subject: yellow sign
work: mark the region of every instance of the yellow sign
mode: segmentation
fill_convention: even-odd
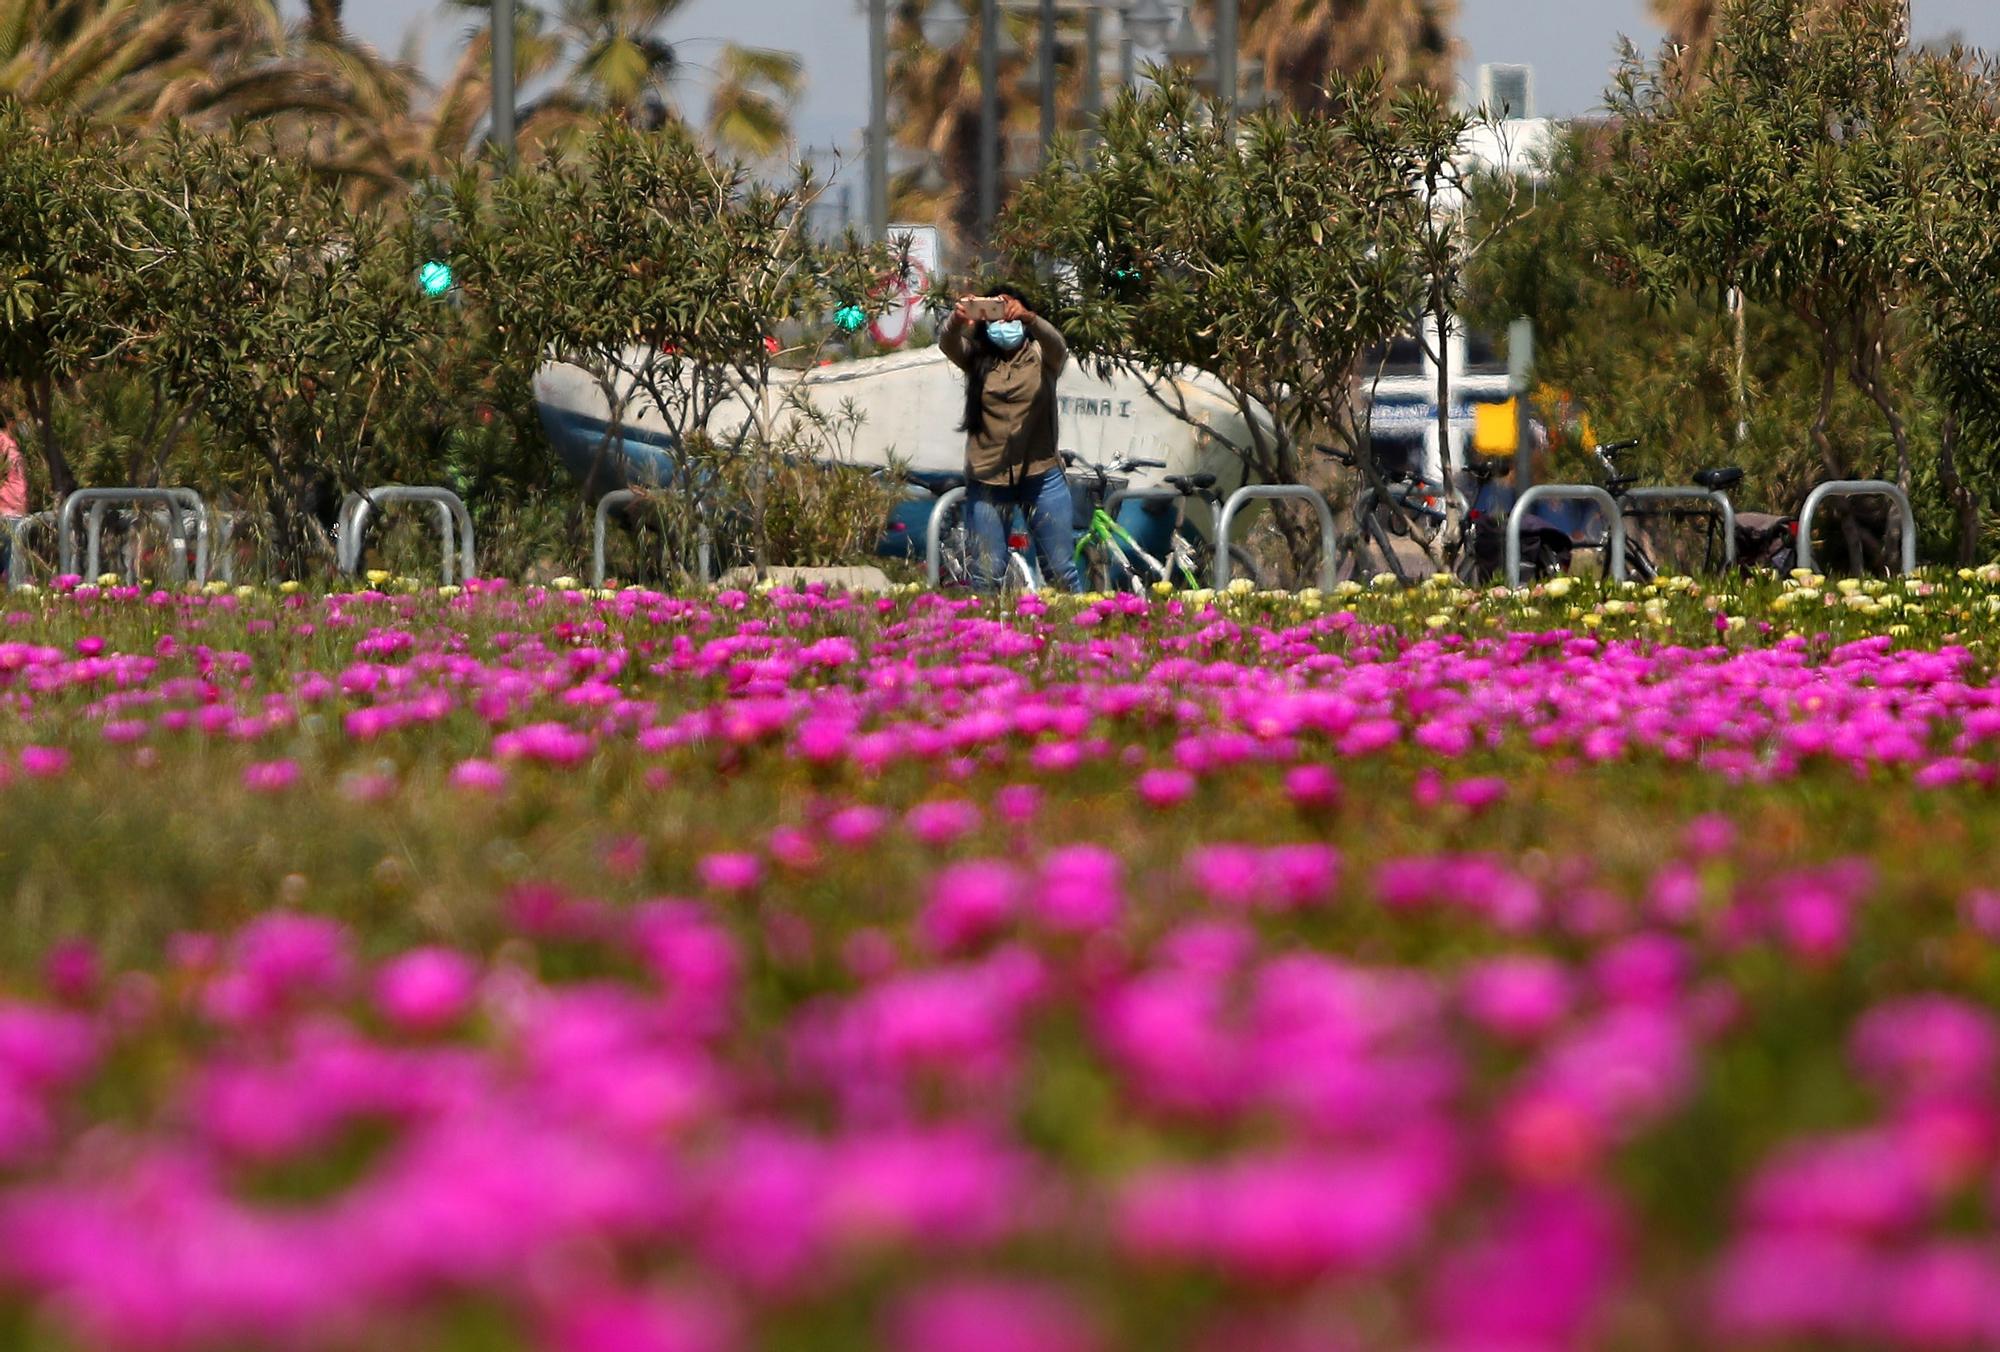
[[[1480,403],[1473,405],[1474,421],[1473,449],[1476,454],[1495,457],[1514,455],[1518,444],[1518,426],[1516,402],[1511,399],[1502,403]]]

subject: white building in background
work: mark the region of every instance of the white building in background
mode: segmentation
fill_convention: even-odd
[[[1415,469],[1431,482],[1440,482],[1443,472],[1437,403],[1438,364],[1435,322],[1428,318],[1363,362],[1357,406],[1368,418],[1377,456],[1386,469]],[[1530,66],[1481,66],[1474,107],[1523,113],[1479,122],[1465,135],[1457,165],[1461,180],[1483,175],[1509,175],[1528,193],[1545,184],[1563,126],[1552,120],[1534,117],[1534,77]],[[1443,347],[1451,400],[1450,429],[1455,445],[1454,464],[1465,465],[1473,429],[1473,404],[1504,401],[1509,395],[1507,362],[1494,335],[1466,331],[1454,324]],[[1454,214],[1464,205],[1457,185],[1443,187],[1432,202],[1435,211]]]

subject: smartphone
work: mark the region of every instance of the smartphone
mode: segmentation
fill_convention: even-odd
[[[972,322],[999,322],[1005,318],[1005,303],[1002,297],[973,297],[967,305],[968,318]]]

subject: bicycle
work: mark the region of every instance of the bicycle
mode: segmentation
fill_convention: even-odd
[[[1191,498],[1209,503],[1219,526],[1223,504],[1213,474],[1167,475],[1163,481],[1179,495],[1165,561],[1154,556],[1105,508],[1113,491],[1111,477],[1147,468],[1165,469],[1164,463],[1128,457],[1111,465],[1091,464],[1073,452],[1063,452],[1065,464],[1083,474],[1082,484],[1091,512],[1075,546],[1078,577],[1090,591],[1129,590],[1139,594],[1162,583],[1173,589],[1199,590],[1207,586],[1212,575],[1213,546],[1186,527],[1185,504]],[[1231,545],[1232,574],[1249,578],[1254,586],[1263,586],[1261,572],[1243,548]]]
[[[961,497],[945,509],[946,515],[939,527],[940,588],[973,589],[978,584],[973,557],[973,543],[965,513],[965,499]],[[1007,559],[1001,571],[1001,590],[1021,593],[1034,593],[1040,590],[1039,577],[1029,557],[1031,542],[1027,533],[1010,521],[1007,537]],[[944,482],[942,491],[964,486],[963,479],[953,475],[954,481]]]
[[[1414,580],[1393,545],[1391,535],[1413,540],[1428,553],[1449,518],[1444,489],[1413,470],[1406,469],[1382,475],[1380,486],[1365,483],[1354,500],[1351,533],[1342,548],[1334,575],[1339,582],[1367,582],[1387,574],[1406,586]],[[1462,576],[1469,552],[1459,544],[1444,548],[1446,568]],[[1318,449],[1349,469],[1360,468],[1356,456],[1332,445],[1320,445]]]
[[[1622,519],[1639,523],[1638,530],[1627,530],[1626,562],[1628,578],[1642,582],[1656,581],[1659,572],[1648,546],[1646,523],[1663,521],[1672,524],[1698,523],[1703,529],[1703,558],[1701,572],[1721,573],[1730,555],[1721,538],[1722,513],[1712,506],[1651,507],[1634,504],[1629,494],[1638,476],[1620,473],[1617,457],[1640,446],[1637,438],[1597,446],[1593,453],[1606,475],[1604,486],[1618,503]],[[1778,518],[1771,525],[1736,523],[1734,544],[1739,568],[1746,570],[1751,561],[1775,557],[1789,539],[1790,529]],[[1725,494],[1745,478],[1741,467],[1707,467],[1692,475],[1694,485],[1704,491]]]

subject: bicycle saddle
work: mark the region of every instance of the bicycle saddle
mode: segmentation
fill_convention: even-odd
[[[1204,490],[1214,487],[1217,481],[1217,475],[1206,473],[1189,476],[1166,476],[1165,482],[1184,496],[1192,496]]]
[[[1710,491],[1724,491],[1741,482],[1744,477],[1744,471],[1738,467],[1714,467],[1701,470],[1692,477],[1696,485]]]

